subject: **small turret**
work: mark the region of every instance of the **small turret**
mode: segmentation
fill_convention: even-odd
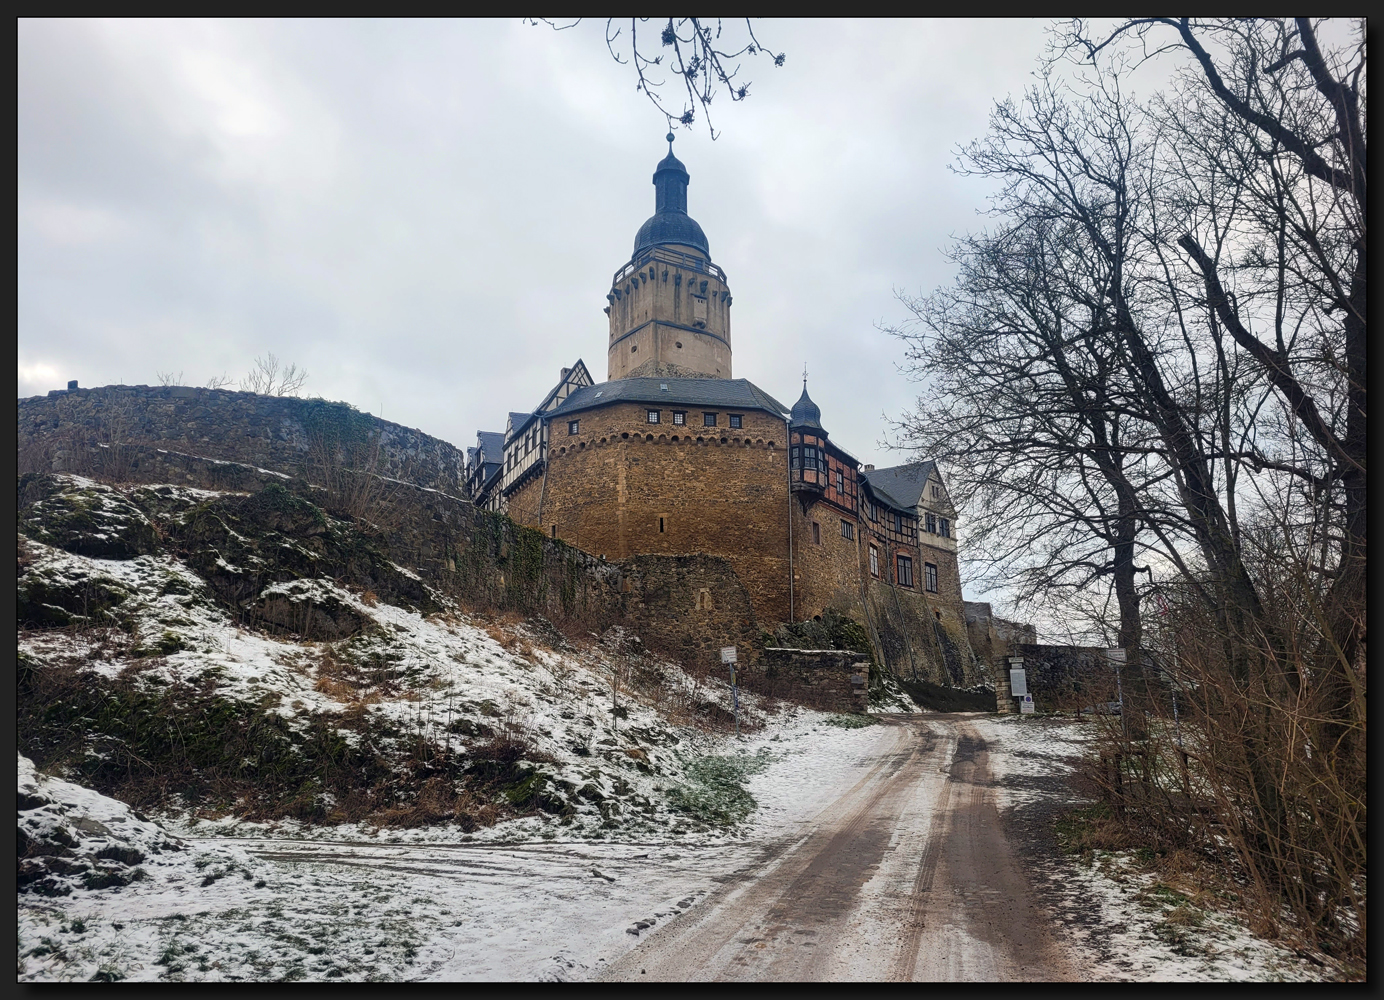
[[[806,370],[804,373],[802,394],[791,410],[789,422],[790,460],[790,479],[792,491],[800,493],[805,510],[813,496],[820,495],[828,486],[828,466],[826,448],[828,433],[820,423],[821,410],[808,395]]]

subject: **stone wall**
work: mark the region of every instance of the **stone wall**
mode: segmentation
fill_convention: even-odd
[[[608,294],[610,327],[608,350],[608,379],[635,377],[635,371],[649,371],[648,364],[671,366],[721,378],[731,378],[730,294],[718,270],[710,270],[700,254],[684,254],[661,247],[638,268],[624,268]]]
[[[1115,669],[1103,648],[1025,643],[1011,643],[1007,655],[1023,657],[1026,683],[1038,709],[1044,711],[1073,710],[1117,699],[1117,686]],[[1124,676],[1126,694],[1132,694],[1131,676]],[[1129,669],[1122,667],[1124,674],[1130,674]]]
[[[771,647],[765,649],[758,666],[741,667],[739,682],[744,687],[762,694],[783,698],[827,711],[864,713],[868,707],[869,657],[850,650],[810,650]]]
[[[387,477],[465,497],[465,453],[443,440],[361,412],[344,403],[192,387],[110,386],[92,389],[58,390],[46,396],[18,400],[18,451],[20,471],[69,471],[122,477],[132,449],[143,446],[236,462],[325,483],[345,470],[364,469]]]
[[[746,411],[741,429],[700,427],[701,411],[689,408],[689,426],[649,425],[643,404],[619,403],[582,413],[581,432],[550,451],[547,480],[541,499],[541,531],[586,551],[615,560],[637,555],[698,553],[723,557],[734,567],[752,602],[757,620],[767,622],[788,621],[787,517],[789,512],[783,422],[761,412]]]
[[[862,564],[862,543],[856,518],[819,499],[804,512],[802,503],[795,499],[792,509],[793,523],[793,565],[795,617],[802,619],[818,614],[825,608],[834,608],[859,620],[862,595],[862,580],[868,571]],[[851,523],[855,537],[848,539],[842,535],[841,523],[844,519]]]
[[[599,634],[617,624],[640,636],[650,649],[702,671],[718,665],[720,647],[736,645],[744,662],[757,663],[761,635],[750,599],[728,560],[711,556],[636,556],[621,562],[603,560],[440,491],[399,483],[388,501],[393,515],[374,524],[375,537],[388,559],[465,608],[514,611],[525,616],[542,615],[572,634]],[[164,449],[142,447],[131,450],[124,482],[181,485],[202,489],[253,494],[278,486],[337,515],[328,491],[303,480],[242,463],[204,458]]]

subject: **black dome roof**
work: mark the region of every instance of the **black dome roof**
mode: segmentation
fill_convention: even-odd
[[[633,252],[636,257],[643,249],[662,244],[675,244],[695,248],[710,258],[708,241],[700,225],[683,211],[666,211],[657,213],[648,219],[637,232]]]
[[[687,189],[690,177],[685,167],[673,154],[671,148],[673,137],[671,132],[668,137],[669,153],[657,166],[653,176],[653,183],[656,189],[656,212],[639,229],[635,239],[634,256],[651,247],[668,244],[684,246],[697,250],[709,258],[709,245],[703,230],[687,213]]]
[[[792,408],[790,415],[790,428],[815,430],[825,436],[827,433],[820,423],[821,409],[813,402],[808,394],[805,382],[803,391],[799,399]]]

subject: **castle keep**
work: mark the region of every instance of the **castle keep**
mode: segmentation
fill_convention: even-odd
[[[957,564],[956,517],[940,474],[932,463],[878,470],[857,460],[831,436],[805,385],[791,409],[748,380],[733,378],[729,281],[713,260],[705,233],[687,211],[688,172],[671,149],[654,171],[655,213],[638,229],[631,259],[616,271],[607,295],[607,381],[596,383],[581,360],[562,370],[558,382],[532,410],[510,413],[504,433],[482,431],[468,454],[467,479],[474,502],[609,561],[641,556],[711,555],[727,559],[748,596],[759,627],[768,630],[834,609],[866,625],[878,654],[890,669],[945,684],[971,685],[985,678],[969,644]],[[705,587],[691,596],[695,611],[710,614],[725,596]]]

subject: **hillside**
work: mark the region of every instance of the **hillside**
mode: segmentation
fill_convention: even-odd
[[[393,560],[371,527],[338,517],[274,484],[249,495],[160,485],[114,487],[72,475],[27,475],[19,487],[19,747],[39,768],[170,819],[328,827],[430,829],[441,836],[510,837],[551,827],[570,837],[652,829],[694,832],[733,823],[748,810],[735,767],[714,754],[731,719],[727,692],[646,651],[638,638],[617,627],[568,639],[543,618],[466,609]],[[747,725],[762,715],[742,702]]]

